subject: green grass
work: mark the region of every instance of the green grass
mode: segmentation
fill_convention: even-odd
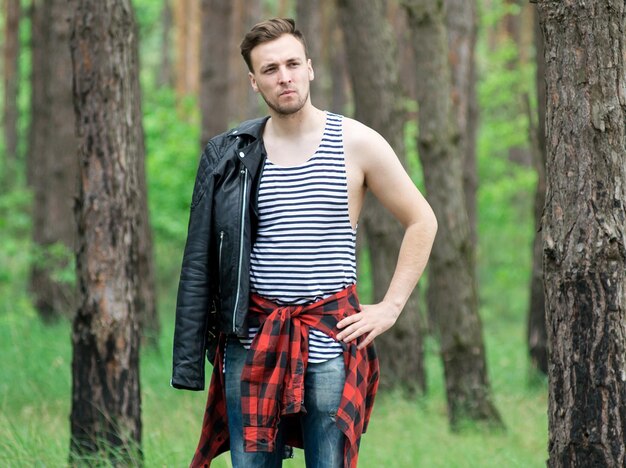
[[[491,325],[486,323],[485,328],[490,370],[495,400],[507,427],[505,431],[491,431],[483,427],[467,427],[460,433],[451,433],[448,427],[441,369],[434,343],[429,341],[428,356],[429,395],[411,401],[398,393],[381,393],[378,397],[368,433],[363,437],[359,467],[528,467],[545,465],[547,435],[545,383],[529,383],[522,326],[518,323]],[[38,466],[53,467],[66,465],[69,443],[69,422],[71,382],[70,323],[64,322],[51,326],[42,325],[28,305],[22,304],[20,308],[0,315],[0,354],[3,358],[0,385],[0,466]],[[143,447],[146,466],[186,466],[192,456],[199,434],[206,393],[179,391],[169,388],[172,324],[171,316],[164,314],[164,331],[159,350],[144,350],[141,363],[143,431]],[[302,452],[296,450],[296,458],[284,466],[304,467]],[[228,456],[222,456],[213,466],[229,467]]]

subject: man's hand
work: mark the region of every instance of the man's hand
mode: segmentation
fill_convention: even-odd
[[[362,311],[352,315],[340,321],[337,326],[342,330],[337,336],[337,340],[343,341],[348,343],[362,335],[367,334],[364,340],[359,344],[358,349],[362,349],[375,339],[375,337],[383,333],[394,325],[401,311],[397,307],[385,302],[381,302],[377,304],[367,305],[361,305]]]

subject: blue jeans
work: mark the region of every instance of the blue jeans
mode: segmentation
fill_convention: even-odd
[[[341,399],[345,378],[345,373],[343,355],[321,363],[308,363],[305,378],[305,406],[307,413],[301,416],[306,466],[310,468],[338,468],[343,466],[344,436],[335,424],[335,418]],[[274,452],[244,452],[241,401],[241,375],[247,351],[239,340],[230,338],[227,345],[225,369],[225,387],[230,441],[231,460],[234,468],[268,468],[281,467],[284,453],[284,432],[279,424],[276,441],[276,448]]]

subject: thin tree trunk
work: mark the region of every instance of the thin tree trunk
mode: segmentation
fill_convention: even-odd
[[[478,108],[476,94],[476,74],[474,57],[476,41],[477,26],[476,5],[475,0],[446,0],[446,22],[447,26],[452,85],[451,92],[452,104],[460,137],[459,150],[463,163],[463,184],[466,208],[469,224],[472,249],[476,251],[477,243],[476,193],[477,187],[476,150],[476,133],[478,121]]]
[[[174,7],[173,13],[176,42],[176,89],[177,95],[181,98],[198,92],[200,75],[199,67],[200,59],[199,51],[200,39],[200,0],[178,0],[173,3]]]
[[[331,36],[333,44],[330,53],[331,55],[329,60],[331,65],[331,71],[332,91],[330,109],[332,112],[342,113],[346,112],[347,104],[349,100],[349,91],[351,91],[348,74],[346,68],[347,56],[346,58],[345,44],[346,42],[343,37],[343,31],[335,18],[332,25]]]
[[[3,120],[5,143],[5,150],[9,160],[13,163],[17,158],[18,130],[18,115],[17,100],[19,88],[19,57],[20,53],[19,32],[20,17],[21,13],[20,4],[20,0],[5,0],[6,13],[5,20],[4,68],[4,113]]]
[[[478,313],[474,252],[471,247],[469,224],[464,200],[462,160],[458,144],[459,138],[451,100],[451,83],[447,41],[442,2],[435,0],[404,0],[414,44],[419,111],[419,129],[418,146],[428,197],[439,221],[439,228],[430,259],[428,295],[429,315],[437,319],[446,383],[450,423],[454,429],[463,419],[480,420],[501,424],[500,416],[491,399],[491,392],[487,372],[481,322]]]
[[[70,464],[82,464],[88,457],[107,456],[114,465],[141,465],[141,437],[139,363],[139,328],[137,284],[140,280],[138,267],[140,218],[138,160],[143,147],[136,129],[141,127],[138,85],[137,36],[133,11],[129,0],[75,0],[71,46],[74,74],[74,97],[79,141],[80,175],[80,192],[76,208],[79,236],[77,267],[82,301],[75,318],[73,330],[72,395]]]
[[[535,78],[538,108],[537,113],[538,121],[535,126],[530,118],[530,139],[534,157],[533,161],[537,174],[537,184],[534,202],[535,236],[533,244],[533,259],[527,331],[528,348],[532,366],[544,374],[548,374],[548,356],[543,268],[543,249],[541,231],[541,219],[545,202],[546,186],[545,166],[546,162],[545,115],[546,106],[545,69],[543,39],[538,20],[535,13],[536,74]],[[529,117],[533,115],[528,104]]]
[[[31,51],[31,70],[30,85],[31,91],[30,116],[30,125],[28,133],[28,144],[26,154],[26,165],[27,183],[30,188],[35,187],[39,171],[42,167],[40,141],[50,127],[46,124],[47,109],[44,105],[45,87],[45,76],[49,76],[49,71],[47,70],[48,62],[45,58],[44,46],[47,42],[48,28],[45,20],[48,15],[46,8],[50,6],[43,0],[32,0],[29,10],[31,29],[30,47]]]
[[[229,41],[231,53],[229,55],[228,69],[229,83],[228,89],[229,107],[229,122],[238,122],[256,117],[258,117],[259,112],[264,112],[265,104],[260,105],[259,96],[251,88],[247,74],[248,70],[240,54],[240,44],[246,32],[255,24],[262,20],[265,2],[255,2],[249,3],[244,0],[233,0]]]
[[[163,0],[163,3],[161,17],[161,24],[162,30],[160,71],[157,80],[160,87],[172,87],[174,84],[174,79],[172,67],[171,50],[171,40],[170,40],[172,28],[172,11],[170,3],[170,0]]]
[[[136,229],[138,234],[137,258],[138,278],[136,295],[137,299],[137,314],[139,318],[141,334],[144,343],[153,348],[158,348],[161,329],[160,319],[158,314],[153,247],[152,228],[150,222],[148,195],[145,164],[145,139],[142,118],[137,117],[132,128],[134,142],[137,146],[137,157],[135,158],[137,179],[136,201],[138,209],[138,213]],[[132,92],[133,99],[132,104],[133,116],[142,116],[141,97],[141,91],[139,79],[133,78],[131,82],[133,87]],[[133,62],[136,67],[138,76],[140,68],[138,45],[131,50],[134,54]]]
[[[545,45],[547,158],[546,175],[547,187],[543,226],[544,268],[549,340],[549,467],[626,467],[626,274],[626,150],[626,70],[624,60],[626,52],[626,10],[623,0],[600,0],[593,2],[574,0],[563,2],[540,0],[537,4]]]
[[[349,72],[355,96],[355,118],[376,130],[387,140],[403,163],[405,163],[403,136],[404,115],[400,105],[400,95],[398,85],[398,69],[394,40],[381,3],[375,0],[339,0],[340,19],[345,38]],[[423,353],[422,328],[418,307],[417,292],[414,292],[395,326],[376,339],[382,369],[382,384],[386,387],[403,387],[411,391],[425,392],[425,372],[423,364]],[[395,268],[403,233],[401,226],[372,196],[367,196],[360,225],[365,232],[369,249],[375,301],[383,300]]]
[[[328,86],[330,77],[328,72],[326,48],[322,48],[324,38],[322,21],[323,13],[323,0],[296,0],[296,25],[299,30],[302,31],[306,39],[309,58],[311,58],[315,74],[315,78],[311,84],[311,97],[315,106],[324,109],[328,109],[329,103],[329,96],[330,86]]]
[[[288,11],[290,7],[290,0],[277,0],[277,8],[278,8],[276,16],[280,17],[284,17],[288,16]]]
[[[78,160],[76,154],[75,120],[72,96],[72,67],[69,46],[70,29],[69,24],[70,13],[65,0],[33,1],[32,46],[32,86],[31,109],[32,115],[28,164],[32,166],[30,170],[34,195],[33,214],[33,240],[38,253],[30,274],[30,289],[36,310],[45,322],[52,322],[61,317],[72,318],[76,307],[76,288],[72,281],[60,281],[57,274],[62,269],[71,269],[76,243],[76,226],[73,215],[73,207],[78,188]]]
[[[229,123],[229,101],[228,88],[230,84],[228,66],[231,53],[229,46],[232,6],[231,0],[202,0],[202,25],[201,49],[203,53],[203,59],[201,63],[200,94],[200,105],[202,120],[201,147],[205,146],[210,138],[227,130]]]

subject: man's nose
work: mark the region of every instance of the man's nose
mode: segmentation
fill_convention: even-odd
[[[286,67],[280,67],[278,71],[278,76],[280,83],[285,83],[291,81],[291,76],[289,72]]]

